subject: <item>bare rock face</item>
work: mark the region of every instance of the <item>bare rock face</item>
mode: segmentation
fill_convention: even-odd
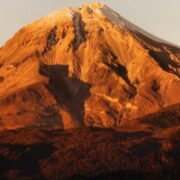
[[[164,107],[180,103],[180,49],[157,38],[145,32],[141,29],[132,24],[104,5],[97,3],[82,6],[81,8],[72,8],[62,9],[23,28],[18,32],[0,49],[0,129],[12,129],[30,126],[43,126],[52,129],[61,127],[65,129],[78,127],[84,125],[100,127],[117,127],[128,123],[134,119],[159,110]]]

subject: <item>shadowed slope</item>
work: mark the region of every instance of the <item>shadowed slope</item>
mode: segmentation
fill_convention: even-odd
[[[45,127],[49,129],[58,128],[63,128],[65,129],[73,127],[73,128],[85,125],[83,120],[84,116],[84,101],[88,98],[89,94],[90,85],[87,84],[77,79],[68,77],[68,66],[58,65],[41,65],[39,70],[41,74],[49,79],[47,83],[39,83],[35,85],[26,88],[6,98],[0,102],[0,106],[1,110],[0,112],[1,124],[0,128],[1,130],[5,128],[12,129],[24,127],[29,126],[36,126]]]

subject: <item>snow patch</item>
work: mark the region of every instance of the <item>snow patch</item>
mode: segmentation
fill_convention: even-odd
[[[59,20],[69,19],[72,20],[74,16],[74,13],[71,8],[64,8],[59,10],[58,10],[51,14],[47,16],[47,19],[52,21],[53,22]]]

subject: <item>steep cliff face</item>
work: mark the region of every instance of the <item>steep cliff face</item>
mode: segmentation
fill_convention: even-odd
[[[61,127],[67,129],[84,125],[102,127],[113,127],[120,126],[132,119],[144,116],[146,114],[157,111],[163,107],[169,106],[180,102],[180,71],[179,67],[180,63],[180,49],[165,42],[149,34],[132,24],[104,5],[97,3],[82,6],[81,8],[72,8],[62,9],[23,28],[18,32],[0,49],[0,129],[11,129],[29,126],[45,126],[48,128],[57,128]]]

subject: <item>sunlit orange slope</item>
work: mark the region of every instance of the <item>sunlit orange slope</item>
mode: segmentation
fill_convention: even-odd
[[[116,127],[128,123],[134,119],[156,111],[164,107],[180,103],[180,71],[179,67],[180,61],[180,49],[157,38],[151,35],[127,21],[112,10],[106,6],[98,3],[94,3],[85,5],[79,8],[71,8],[61,9],[23,28],[18,32],[0,49],[0,129],[11,129],[29,126],[44,126],[48,128],[72,128],[84,125],[103,127]]]

